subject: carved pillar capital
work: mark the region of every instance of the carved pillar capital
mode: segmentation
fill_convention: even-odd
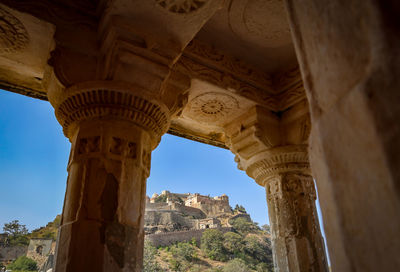
[[[50,100],[54,107],[56,116],[63,128],[65,135],[70,139],[73,137],[80,122],[87,120],[100,119],[114,119],[126,121],[134,124],[145,130],[151,136],[153,149],[157,145],[161,137],[167,130],[169,126],[170,117],[168,108],[153,97],[146,94],[146,92],[134,85],[122,82],[108,81],[93,81],[74,85],[71,87],[60,91],[57,95],[49,96]]]
[[[246,167],[245,172],[251,177],[260,185],[264,187],[272,179],[280,178],[291,175],[298,174],[310,176],[311,174],[308,157],[307,146],[305,145],[294,145],[290,146],[284,146],[272,148],[261,152],[255,155],[245,162]]]

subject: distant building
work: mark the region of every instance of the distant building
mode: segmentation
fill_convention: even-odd
[[[45,265],[48,266],[49,261],[49,257],[53,261],[53,257],[55,250],[56,242],[51,239],[41,238],[32,238],[30,241],[26,255],[28,257],[36,261],[41,272],[42,271],[44,270],[42,269]]]
[[[207,219],[202,219],[198,220],[198,229],[206,229],[211,228],[209,229],[216,228],[220,228],[221,226],[221,221],[216,218],[205,218]]]

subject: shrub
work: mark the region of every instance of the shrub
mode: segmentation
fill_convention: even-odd
[[[204,253],[206,255],[211,259],[213,260],[226,261],[227,259],[223,244],[223,235],[219,230],[213,229],[209,229],[205,231],[204,231],[201,238],[201,249]]]
[[[144,247],[143,266],[143,272],[161,272],[162,270],[158,263],[157,264],[156,257],[158,253],[157,250],[154,246],[152,246],[150,242],[146,241],[145,242]]]
[[[249,268],[243,260],[239,259],[234,259],[230,261],[224,266],[224,267],[222,271],[225,272],[250,272],[250,270]]]
[[[237,257],[239,253],[243,250],[244,244],[242,240],[242,236],[236,233],[232,232],[228,232],[223,235],[224,241],[223,240],[223,245],[226,251],[232,255],[230,256],[234,256]]]
[[[181,258],[185,259],[187,261],[192,261],[196,259],[197,258],[196,253],[194,246],[188,243],[182,242],[181,242],[171,247],[171,249],[172,255],[176,258],[180,257]]]
[[[250,234],[245,237],[243,241],[244,241],[244,251],[246,258],[247,263],[255,266],[260,263],[265,263],[269,265],[272,265],[272,252],[269,244],[266,237],[262,237]]]
[[[36,271],[38,270],[37,265],[37,263],[33,260],[25,256],[21,256],[19,257],[9,265],[8,264],[7,269],[14,270],[32,271]]]
[[[245,209],[241,204],[240,207],[237,203],[233,211],[236,212],[247,213]]]
[[[163,194],[165,195],[161,195],[157,197],[154,201],[156,202],[154,203],[163,203],[167,202],[167,195]]]
[[[187,272],[192,265],[192,262],[197,259],[196,251],[194,246],[192,244],[185,242],[180,242],[170,247],[170,252],[172,253],[172,257],[169,261],[170,267],[172,271],[183,272]]]
[[[256,271],[259,272],[272,272],[273,270],[273,264],[260,263],[256,265]]]
[[[259,228],[256,224],[255,224],[247,219],[242,217],[240,217],[235,219],[231,222],[233,229],[237,232],[243,235],[246,235],[247,233],[254,232],[260,229]]]

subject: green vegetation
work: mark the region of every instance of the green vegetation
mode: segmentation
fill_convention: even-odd
[[[234,259],[230,261],[224,266],[224,267],[222,271],[225,272],[249,272],[250,270],[248,266],[246,264],[242,259]]]
[[[208,256],[211,260],[226,261],[227,259],[226,252],[224,247],[223,245],[223,241],[224,241],[222,232],[216,229],[209,229],[205,231],[204,230],[201,240],[201,249],[207,257]]]
[[[57,236],[58,229],[61,220],[61,216],[57,215],[55,219],[51,222],[50,222],[44,227],[39,228],[34,230],[29,234],[28,230],[25,225],[21,224],[18,220],[14,220],[8,223],[4,223],[3,231],[8,234],[8,246],[25,246],[29,245],[29,240],[32,238],[48,238],[56,240]]]
[[[57,215],[55,219],[51,222],[50,222],[44,227],[39,228],[32,231],[32,233],[28,236],[31,238],[46,238],[56,240],[57,238],[58,228],[60,225],[61,219],[61,215]]]
[[[231,224],[234,230],[238,233],[242,235],[245,235],[252,232],[256,232],[260,230],[260,228],[254,223],[243,217],[239,217],[232,221]]]
[[[236,204],[235,209],[234,207],[233,212],[236,212],[247,213],[244,207],[241,205]]]
[[[158,254],[157,249],[150,244],[150,243],[146,241],[144,245],[144,249],[143,266],[143,272],[159,272],[163,271],[160,266],[156,261],[156,258]]]
[[[159,196],[154,200],[155,202],[156,203],[163,203],[167,202],[167,195],[164,194]]]
[[[8,264],[7,269],[11,270],[14,272],[21,272],[32,271],[36,271],[38,270],[37,265],[37,263],[33,260],[25,256],[22,256],[18,258],[13,262],[9,265]]]
[[[244,218],[237,218],[231,222],[233,229],[231,232],[223,233],[216,229],[208,229],[203,232],[200,248],[198,247],[195,238],[190,242],[182,242],[166,247],[155,248],[149,244],[145,243],[144,260],[144,272],[151,272],[168,271],[181,272],[185,271],[194,272],[273,272],[272,255],[269,234],[254,223]]]
[[[198,259],[197,258],[196,249],[192,244],[183,242],[180,242],[170,247],[169,250],[172,254],[172,258],[169,261],[171,270],[173,271],[182,272],[188,271],[191,267],[193,262]]]
[[[20,224],[18,220],[14,220],[9,223],[5,223],[3,229],[4,232],[8,234],[8,244],[11,246],[25,246],[29,244],[28,231],[28,230],[25,225]]]

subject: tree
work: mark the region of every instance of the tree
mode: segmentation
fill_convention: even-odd
[[[245,235],[250,232],[253,232],[259,229],[257,225],[245,218],[241,217],[234,219],[231,224],[234,230],[239,233],[243,235]]]
[[[25,225],[20,224],[18,220],[14,220],[12,221],[4,224],[3,231],[9,235],[10,246],[11,245],[28,245],[29,243],[29,239],[28,236],[27,238],[28,230]]]
[[[249,234],[243,240],[245,245],[244,250],[247,262],[253,265],[257,265],[259,263],[265,263],[271,265],[272,263],[272,251],[270,247],[269,242],[266,237],[261,237],[253,234]]]
[[[237,203],[234,210],[234,212],[236,212],[247,213],[245,208],[241,205],[239,206]]]
[[[185,242],[180,242],[175,245],[171,246],[170,250],[172,254],[175,258],[182,258],[186,261],[188,261],[190,262],[196,259],[197,259],[195,248],[192,244]]]
[[[239,259],[233,259],[226,264],[223,269],[223,272],[250,272],[250,270],[249,268],[243,260]]]
[[[3,229],[4,232],[13,237],[19,236],[20,235],[24,235],[28,234],[28,230],[27,230],[26,226],[19,223],[19,220],[14,220],[9,223],[5,223]]]
[[[164,194],[159,196],[155,199],[155,203],[166,203],[167,201],[167,197],[168,199],[167,195]]]
[[[7,269],[13,270],[30,271],[36,271],[38,270],[37,265],[37,263],[33,260],[25,256],[20,256],[13,262],[9,265],[8,264]]]
[[[206,255],[211,259],[214,260],[225,261],[227,258],[223,245],[223,235],[219,230],[213,229],[209,229],[205,231],[204,231],[201,238],[201,249],[204,253]]]
[[[224,240],[223,243],[223,244],[226,251],[231,254],[231,258],[234,257],[238,257],[239,253],[243,250],[244,244],[242,240],[242,238],[239,234],[232,232],[228,232],[223,235]]]
[[[263,224],[261,228],[266,232],[269,234],[271,233],[270,230],[271,232],[270,227],[270,226],[266,224],[264,224],[264,226]]]

